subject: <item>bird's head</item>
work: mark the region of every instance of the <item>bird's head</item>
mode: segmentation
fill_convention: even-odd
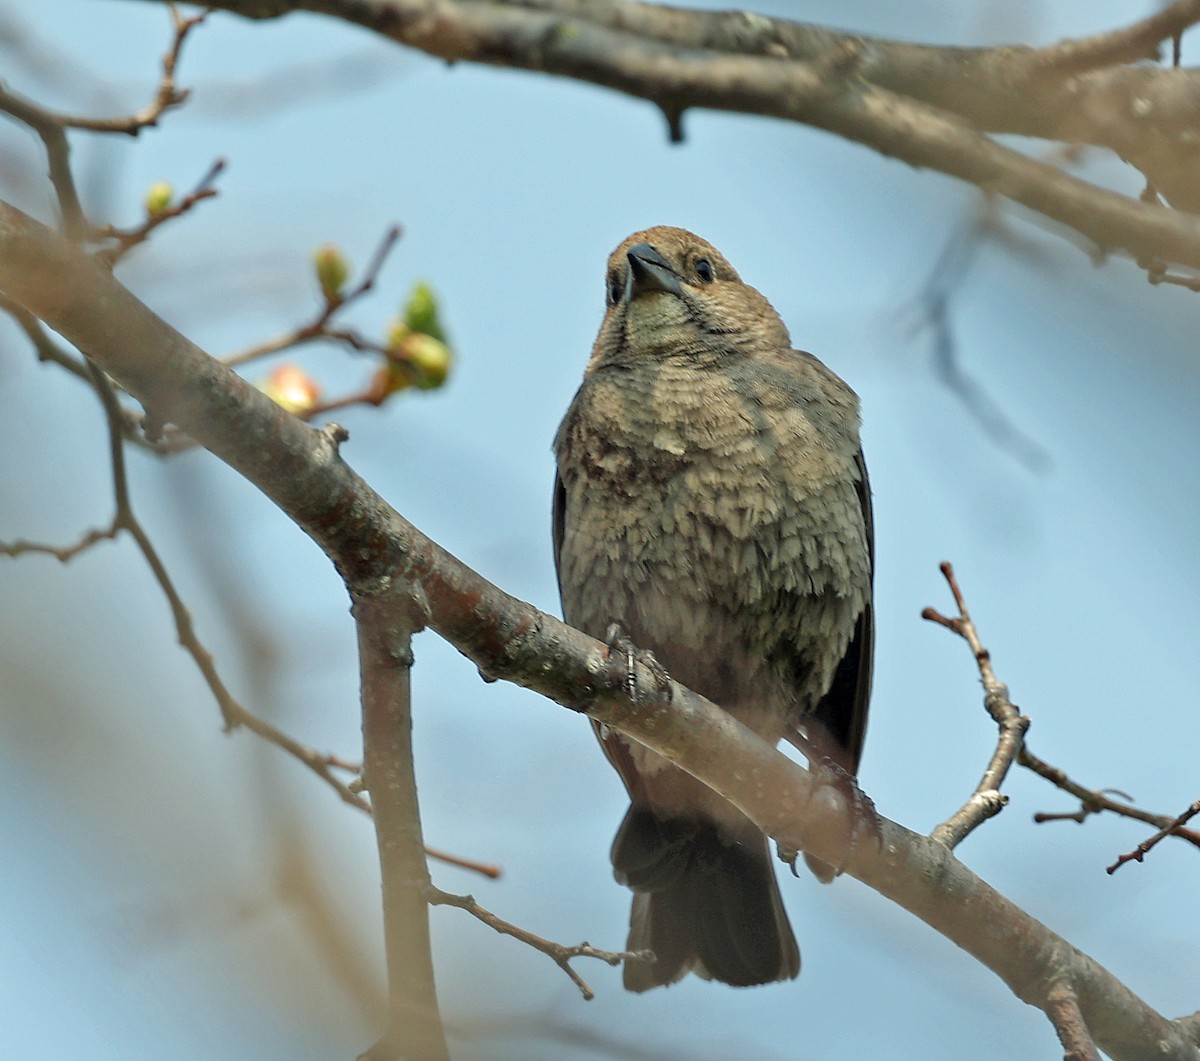
[[[757,349],[783,349],[791,345],[786,327],[766,298],[744,282],[722,254],[708,242],[685,229],[661,226],[634,233],[622,242],[609,258],[606,279],[606,313],[589,366],[589,373],[604,364],[630,363],[643,358],[682,357],[717,359],[753,353]]]

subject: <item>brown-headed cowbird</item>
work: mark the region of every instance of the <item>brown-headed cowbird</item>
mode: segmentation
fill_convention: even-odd
[[[857,770],[865,730],[873,649],[872,596],[873,552],[869,487],[860,448],[858,399],[846,384],[812,355],[795,350],[777,312],[708,242],[680,228],[658,227],[630,235],[608,259],[607,309],[581,385],[557,433],[554,539],[564,618],[602,640],[614,622],[637,647],[650,650],[675,679],[713,701],[772,743],[799,730],[850,774]],[[779,894],[765,834],[731,804],[662,757],[616,733],[600,733],[602,748],[624,781],[632,803],[611,847],[615,877],[634,891],[628,949],[651,949],[658,960],[625,964],[624,985],[635,992],[674,982],[688,972],[741,987],[791,978],[799,973],[799,952]]]

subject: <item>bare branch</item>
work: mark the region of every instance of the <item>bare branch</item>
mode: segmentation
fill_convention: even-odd
[[[0,555],[15,557],[30,553],[52,555],[62,563],[66,563],[101,540],[113,540],[120,529],[115,522],[104,528],[95,528],[86,532],[75,542],[61,546],[21,539],[8,542],[0,542]]]
[[[499,879],[503,874],[503,868],[493,863],[486,863],[451,854],[426,845],[425,851],[429,857],[447,864],[479,874],[490,879]]]
[[[572,959],[583,957],[601,960],[613,967],[625,961],[653,961],[655,956],[650,951],[615,952],[598,949],[585,942],[570,947],[548,940],[503,919],[483,907],[470,895],[456,895],[431,886],[428,895],[429,904],[451,906],[465,911],[499,933],[511,936],[548,956],[565,972],[580,991],[585,1001],[594,999],[594,991],[570,964]]]
[[[1000,739],[991,762],[975,792],[963,807],[933,831],[931,837],[953,847],[982,822],[998,813],[1008,802],[998,789],[1014,760],[1080,799],[1080,808],[1076,812],[1055,814],[1040,813],[1033,816],[1036,823],[1069,819],[1081,823],[1091,814],[1108,811],[1159,826],[1160,832],[1108,868],[1110,874],[1127,861],[1141,861],[1147,851],[1168,835],[1176,835],[1200,846],[1200,833],[1182,827],[1200,811],[1200,800],[1176,819],[1140,810],[1129,803],[1115,800],[1105,791],[1087,789],[1074,782],[1062,771],[1045,763],[1028,751],[1023,738],[1030,721],[1011,704],[1006,686],[995,677],[988,651],[982,644],[967,609],[951,565],[943,563],[940,567],[950,587],[959,611],[959,617],[949,619],[931,608],[924,609],[923,618],[946,627],[966,640],[974,653],[985,691],[985,705],[1000,728]]]
[[[340,762],[334,756],[323,754],[299,742],[278,728],[245,708],[230,696],[224,703],[218,698],[227,727],[231,729],[242,726],[285,751],[311,770],[335,791],[343,801],[368,815],[372,814],[371,805],[335,774],[333,770],[340,767]]]
[[[10,91],[0,84],[0,113],[5,113],[32,129],[41,139],[46,150],[49,168],[49,177],[56,194],[60,215],[62,231],[71,239],[81,241],[86,238],[90,227],[79,198],[70,164],[70,149],[61,119],[38,105]]]
[[[76,377],[92,384],[92,377],[84,361],[71,355],[50,337],[38,319],[23,307],[4,296],[0,296],[0,308],[10,315],[25,334],[35,348],[39,361],[58,364]]]
[[[360,796],[352,792],[332,771],[328,757],[315,752],[247,709],[232,696],[216,667],[214,658],[197,636],[190,613],[184,604],[166,567],[144,528],[135,515],[130,501],[121,432],[120,407],[115,391],[102,371],[89,360],[88,365],[107,416],[116,505],[114,527],[129,533],[136,543],[168,602],[174,621],[179,643],[192,658],[217,702],[227,729],[232,730],[242,725],[292,755],[333,788],[344,801],[370,813],[370,807]]]
[[[120,443],[127,428],[128,412],[119,405],[110,383],[87,363],[84,371],[101,396],[109,426],[110,448],[118,510],[107,527],[90,530],[74,543],[59,546],[20,539],[10,542],[0,542],[0,555],[16,557],[29,553],[48,554],[65,563],[101,540],[113,540],[123,529],[132,534],[156,575],[175,616],[180,642],[197,662],[219,704],[226,726],[231,729],[243,726],[288,753],[315,773],[335,791],[343,801],[371,816],[371,805],[335,774],[334,769],[359,774],[362,768],[335,755],[319,753],[247,709],[232,696],[219,678],[210,656],[196,638],[190,619],[169,578],[164,582],[166,571],[133,513],[129,498],[123,450]],[[441,862],[497,879],[503,872],[500,867],[428,847],[426,855]],[[8,301],[0,296],[0,307],[7,309],[20,319],[30,317],[20,306],[2,305]],[[35,331],[49,342],[36,318],[30,318],[38,327]],[[182,627],[179,622],[181,613],[186,618]],[[155,560],[145,553],[148,546]]]
[[[26,125],[40,136],[47,153],[50,179],[56,193],[64,233],[74,240],[83,241],[91,236],[91,228],[79,198],[70,164],[70,149],[66,134],[67,129],[135,135],[145,128],[155,124],[164,112],[181,104],[187,98],[187,92],[176,89],[174,78],[180,51],[190,31],[207,17],[207,12],[188,18],[181,16],[173,3],[168,3],[174,28],[172,43],[163,60],[163,72],[154,100],[138,114],[122,118],[90,119],[59,113],[43,107],[12,92],[0,84],[0,110]]]
[[[1131,798],[1123,793],[1116,793],[1111,789],[1090,789],[1071,779],[1064,771],[1043,761],[1025,747],[1021,752],[1019,763],[1080,800],[1080,809],[1071,813],[1041,813],[1033,815],[1036,823],[1066,820],[1082,823],[1088,816],[1106,811],[1125,817],[1145,822],[1160,829],[1169,829],[1170,833],[1200,847],[1200,832],[1176,826],[1172,816],[1150,812],[1132,805]],[[1113,799],[1108,793],[1124,796],[1124,802]]]
[[[212,656],[197,637],[191,617],[149,536],[134,513],[129,492],[123,444],[124,414],[112,385],[104,374],[87,361],[86,368],[101,400],[108,427],[109,447],[116,512],[108,527],[87,532],[76,542],[67,546],[55,546],[21,540],[0,544],[0,554],[15,557],[27,553],[50,554],[65,563],[98,541],[114,539],[123,530],[133,538],[165,596],[174,618],[178,640],[195,662],[216,700],[227,728],[232,729],[242,725],[290,754],[314,772],[333,788],[344,801],[370,814],[371,806],[331,772],[333,767],[342,765],[340,761],[309,748],[248,710],[233,697],[219,675]],[[461,860],[447,855],[445,861],[462,864]]]
[[[207,10],[190,17],[181,16],[174,3],[167,2],[167,6],[171,15],[173,32],[170,45],[162,60],[162,73],[153,98],[146,107],[132,115],[107,118],[98,118],[43,112],[60,128],[102,133],[115,133],[136,136],[146,128],[155,126],[166,112],[179,106],[188,98],[189,90],[177,88],[175,80],[176,70],[183,46],[191,31],[206,20],[209,14]]]
[[[1172,821],[1162,828],[1154,836],[1138,845],[1133,851],[1122,855],[1111,865],[1107,869],[1107,873],[1111,875],[1123,865],[1130,861],[1142,862],[1146,854],[1163,839],[1169,835],[1181,835],[1181,830],[1183,826],[1200,812],[1200,799],[1193,803]]]
[[[75,357],[54,340],[35,316],[5,296],[0,295],[0,309],[9,314],[34,346],[39,361],[58,365],[95,390],[94,378],[83,359]],[[176,430],[168,430],[156,441],[152,441],[143,433],[144,418],[141,412],[120,405],[121,432],[126,441],[160,455],[170,455],[194,447],[195,443]]]
[[[1200,277],[1189,277],[1176,274],[1167,273],[1161,264],[1157,264],[1148,270],[1148,280],[1153,285],[1165,284],[1183,287],[1188,290],[1195,292],[1200,292]]]
[[[944,561],[939,567],[952,592],[959,614],[956,618],[947,618],[932,608],[925,608],[921,617],[946,627],[964,639],[974,655],[985,693],[984,705],[1000,729],[997,746],[974,793],[962,808],[932,831],[931,838],[952,848],[983,822],[997,814],[1009,801],[999,790],[1012,764],[1020,753],[1029,721],[1012,703],[1006,685],[996,678],[988,651],[981,642],[950,564]]]
[[[423,608],[409,583],[399,579],[353,588],[353,612],[358,636],[364,757],[363,780],[371,794],[382,882],[384,936],[388,986],[388,1030],[363,1057],[376,1061],[418,1057],[438,1061],[450,1059],[435,990],[426,892],[431,886],[423,842],[413,756],[411,698],[412,634],[423,626]]]

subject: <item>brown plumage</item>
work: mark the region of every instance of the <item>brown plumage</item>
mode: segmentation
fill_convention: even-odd
[[[744,282],[715,247],[681,228],[658,227],[629,236],[608,259],[606,312],[585,376],[556,436],[555,549],[564,618],[599,639],[613,622],[641,649],[650,649],[676,680],[706,696],[772,743],[801,727],[852,773],[857,769],[865,730],[872,660],[872,535],[869,490],[859,442],[858,399],[845,383],[809,354],[793,350],[786,327],[765,297]],[[742,987],[795,977],[800,954],[782,905],[765,836],[732,805],[656,754],[614,733],[602,737],[602,748],[626,784],[632,803],[613,843],[615,877],[634,891],[629,949],[652,948],[658,961],[625,965],[625,985],[636,992],[675,981],[689,972]]]

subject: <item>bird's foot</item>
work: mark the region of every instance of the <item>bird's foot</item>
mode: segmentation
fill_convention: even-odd
[[[615,622],[610,624],[606,632],[605,641],[610,658],[617,656],[623,660],[625,668],[625,687],[631,705],[636,707],[642,698],[642,685],[638,676],[638,667],[639,663],[649,671],[653,679],[655,692],[665,692],[669,698],[671,687],[671,676],[649,650],[639,649],[625,634],[620,624]]]
[[[824,755],[810,760],[809,768],[818,787],[816,794],[826,802],[831,813],[838,814],[845,808],[849,818],[848,828],[844,834],[844,845],[841,856],[836,865],[831,865],[806,853],[805,861],[811,871],[823,882],[828,883],[842,872],[864,840],[873,840],[877,845],[882,844],[882,825],[873,801],[860,788],[855,777],[835,760]],[[797,850],[781,844],[777,847],[779,856],[796,874]]]

